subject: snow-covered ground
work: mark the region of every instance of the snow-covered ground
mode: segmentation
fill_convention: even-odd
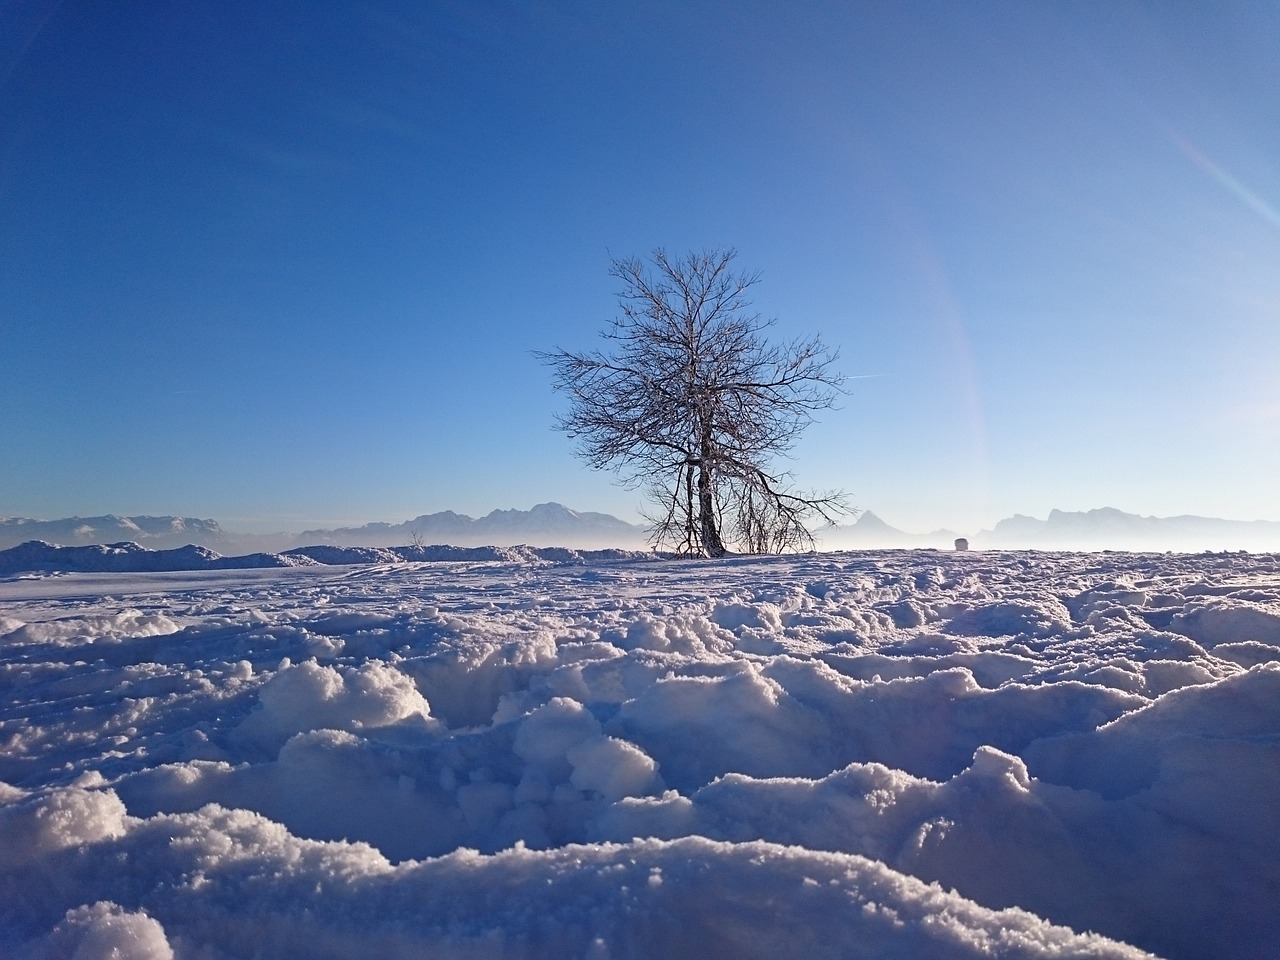
[[[130,574],[31,575],[0,580],[0,957],[25,958],[771,957],[908,958],[1272,958],[1280,946],[1280,564],[1273,555],[978,554],[916,551],[697,561],[467,562]]]

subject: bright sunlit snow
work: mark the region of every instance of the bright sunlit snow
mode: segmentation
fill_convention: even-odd
[[[1271,957],[1280,937],[1280,577],[1273,555],[973,554],[917,551],[698,561],[536,559],[156,573],[36,574],[0,580],[0,955],[27,958],[534,957],[1133,958],[1225,960]]]

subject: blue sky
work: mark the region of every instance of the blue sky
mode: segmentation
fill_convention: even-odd
[[[823,2],[51,3],[16,0],[0,10],[0,516],[187,513],[242,531],[406,518],[445,508],[474,515],[549,500],[635,519],[639,495],[580,465],[552,420],[561,403],[531,350],[588,347],[616,310],[608,257],[734,246],[742,267],[763,273],[754,301],[785,336],[817,332],[840,350],[849,395],[799,442],[792,467],[802,486],[846,488],[855,503],[906,529],[975,531],[1008,514],[1112,506],[1135,512],[1280,520],[1280,5],[1260,2],[880,3]]]

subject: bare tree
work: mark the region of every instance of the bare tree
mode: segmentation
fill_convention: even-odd
[[[561,349],[538,355],[553,368],[553,383],[571,402],[557,425],[578,442],[578,451],[591,467],[615,469],[627,485],[646,486],[652,502],[653,543],[687,553],[721,557],[731,544],[744,552],[779,552],[813,547],[806,520],[832,521],[847,510],[843,493],[801,493],[788,488],[790,474],[773,470],[773,461],[789,452],[797,436],[819,410],[831,408],[843,378],[830,371],[836,357],[817,336],[778,344],[768,343],[763,333],[773,322],[751,312],[746,293],[760,275],[732,272],[733,249],[672,258],[659,248],[649,264],[635,258],[612,260],[610,273],[624,284],[619,296],[620,313],[603,334],[608,349],[580,353]]]

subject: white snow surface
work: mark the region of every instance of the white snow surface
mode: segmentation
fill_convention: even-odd
[[[1280,557],[1253,555],[946,553],[917,550],[712,561],[538,559],[147,573],[32,574],[0,583],[0,957],[228,960],[232,958],[498,957],[1164,958],[1214,960],[1274,957],[1280,940]]]

